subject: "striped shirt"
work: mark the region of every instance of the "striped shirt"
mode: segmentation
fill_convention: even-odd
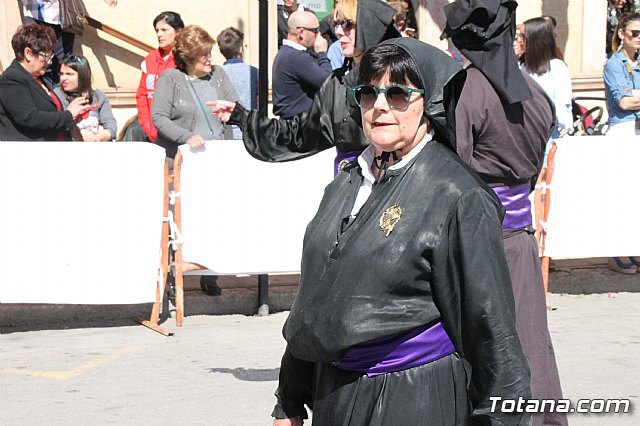
[[[55,25],[60,25],[60,5],[58,0],[42,1],[44,0],[22,0],[23,6],[23,12],[25,17],[30,17],[37,21],[43,22]]]

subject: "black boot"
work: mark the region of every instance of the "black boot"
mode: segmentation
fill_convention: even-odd
[[[203,292],[210,296],[219,296],[221,293],[221,288],[217,284],[217,280],[218,276],[209,276],[203,275],[200,279],[200,285]]]

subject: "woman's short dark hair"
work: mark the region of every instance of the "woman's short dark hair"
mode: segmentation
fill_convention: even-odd
[[[92,82],[92,75],[90,66],[85,56],[77,55],[73,55],[64,58],[61,64],[70,68],[78,73],[78,87],[74,95],[76,94],[84,97],[91,101],[93,95]],[[76,96],[69,96],[69,101]]]
[[[170,11],[166,11],[159,14],[153,21],[153,28],[155,29],[158,22],[164,21],[176,31],[184,28],[185,27],[184,23],[181,18],[181,17],[178,13]]]
[[[50,27],[34,23],[19,26],[12,38],[11,43],[17,61],[24,61],[24,49],[28,47],[36,53],[48,53],[53,52],[57,42],[54,30]]]
[[[528,72],[534,73],[540,75],[545,73],[550,70],[550,61],[557,58],[557,46],[552,24],[550,21],[542,17],[527,20],[523,24],[523,32],[525,43],[525,51],[523,55],[523,62]]]
[[[612,36],[612,50],[614,53],[619,49],[620,45],[620,40],[618,34],[619,30],[625,30],[630,22],[640,21],[640,13],[636,12],[631,13],[626,13],[622,15],[619,19],[618,24]]]
[[[625,4],[622,6],[621,11],[623,13],[627,13],[632,11],[635,10],[635,0],[627,0]],[[608,3],[613,7],[615,4],[616,0],[609,0]]]
[[[369,84],[374,81],[381,79],[384,75],[388,73],[390,82],[399,84],[410,83],[416,87],[423,89],[424,87],[419,71],[415,63],[409,54],[400,46],[393,44],[382,44],[367,50],[362,57],[359,68],[359,82],[362,84]]]
[[[225,29],[218,35],[217,40],[218,46],[223,56],[227,59],[231,59],[237,57],[243,45],[244,35],[241,31],[232,27],[230,27]]]
[[[185,73],[188,65],[195,62],[202,56],[210,53],[215,41],[204,29],[196,25],[189,25],[177,33],[175,40],[173,49],[174,59],[177,68]]]

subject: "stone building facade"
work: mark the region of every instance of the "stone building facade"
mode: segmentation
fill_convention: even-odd
[[[244,30],[247,47],[245,61],[258,67],[258,43],[259,3],[267,0],[215,0],[207,2],[198,2],[167,0],[120,0],[115,8],[110,8],[101,0],[83,0],[90,15],[101,22],[152,46],[157,45],[151,21],[159,13],[165,10],[173,10],[181,14],[186,24],[196,24],[202,26],[215,38],[220,31],[230,25]],[[605,55],[606,0],[521,0],[517,14],[518,22],[543,14],[554,16],[558,22],[558,38],[571,72],[575,95],[603,96],[602,71]],[[146,52],[95,28],[89,28],[82,37],[77,37],[75,51],[88,57],[92,66],[95,87],[105,90],[109,95],[121,123],[126,120],[120,119],[135,113],[134,92],[140,77],[139,66]],[[414,0],[422,39],[443,48],[447,48],[446,41],[438,40],[444,24],[443,7],[448,0]],[[15,29],[21,22],[21,0],[0,0],[3,12],[0,16],[0,73],[14,57],[9,42]],[[276,35],[276,0],[269,0],[269,33]],[[272,60],[276,52],[275,35],[269,48],[269,56]],[[220,64],[224,59],[214,46],[214,62]]]

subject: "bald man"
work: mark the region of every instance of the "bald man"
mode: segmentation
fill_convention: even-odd
[[[272,73],[273,107],[273,113],[283,118],[289,118],[307,110],[311,106],[314,95],[330,74],[332,70],[330,61],[327,57],[327,42],[321,35],[319,31],[319,22],[314,13],[306,11],[297,11],[290,15],[288,21],[288,34],[274,60]]]

